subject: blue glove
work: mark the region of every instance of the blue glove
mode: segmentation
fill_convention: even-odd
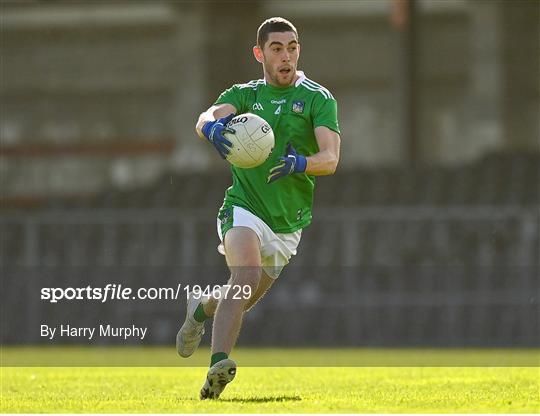
[[[210,121],[205,123],[202,128],[202,132],[209,142],[212,143],[222,158],[225,159],[230,152],[230,148],[232,147],[232,143],[224,137],[223,133],[228,132],[233,134],[235,133],[234,129],[226,127],[226,124],[230,122],[235,115],[232,113],[227,116],[214,121]]]
[[[270,183],[280,178],[293,173],[301,173],[305,172],[307,165],[307,160],[305,156],[298,154],[291,144],[290,141],[287,145],[286,152],[285,156],[279,158],[277,165],[270,169],[268,178],[266,183]]]

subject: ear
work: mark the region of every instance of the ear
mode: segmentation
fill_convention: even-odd
[[[253,53],[255,58],[259,63],[263,63],[264,59],[263,53],[260,47],[256,45],[256,46],[253,47]]]

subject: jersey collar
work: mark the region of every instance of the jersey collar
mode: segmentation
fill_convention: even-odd
[[[298,87],[306,78],[306,77],[303,71],[297,71],[299,77],[295,83],[295,87]]]
[[[297,73],[299,76],[299,77],[296,81],[294,86],[297,87],[306,79],[306,77],[303,71],[298,70]],[[272,86],[271,85],[267,83],[266,78],[263,78],[264,82],[264,85],[268,86]]]

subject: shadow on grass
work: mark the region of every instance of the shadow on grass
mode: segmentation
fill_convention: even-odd
[[[241,398],[219,399],[220,401],[225,402],[250,403],[266,403],[277,402],[296,401],[300,401],[302,400],[300,396],[291,396],[284,395],[280,396],[255,397]]]

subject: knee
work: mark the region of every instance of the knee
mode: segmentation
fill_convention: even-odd
[[[241,293],[247,293],[247,287],[251,288],[249,291],[252,295],[245,300],[248,300],[256,292],[260,282],[261,278],[261,267],[238,267],[231,270],[231,285],[236,286],[240,286]]]

